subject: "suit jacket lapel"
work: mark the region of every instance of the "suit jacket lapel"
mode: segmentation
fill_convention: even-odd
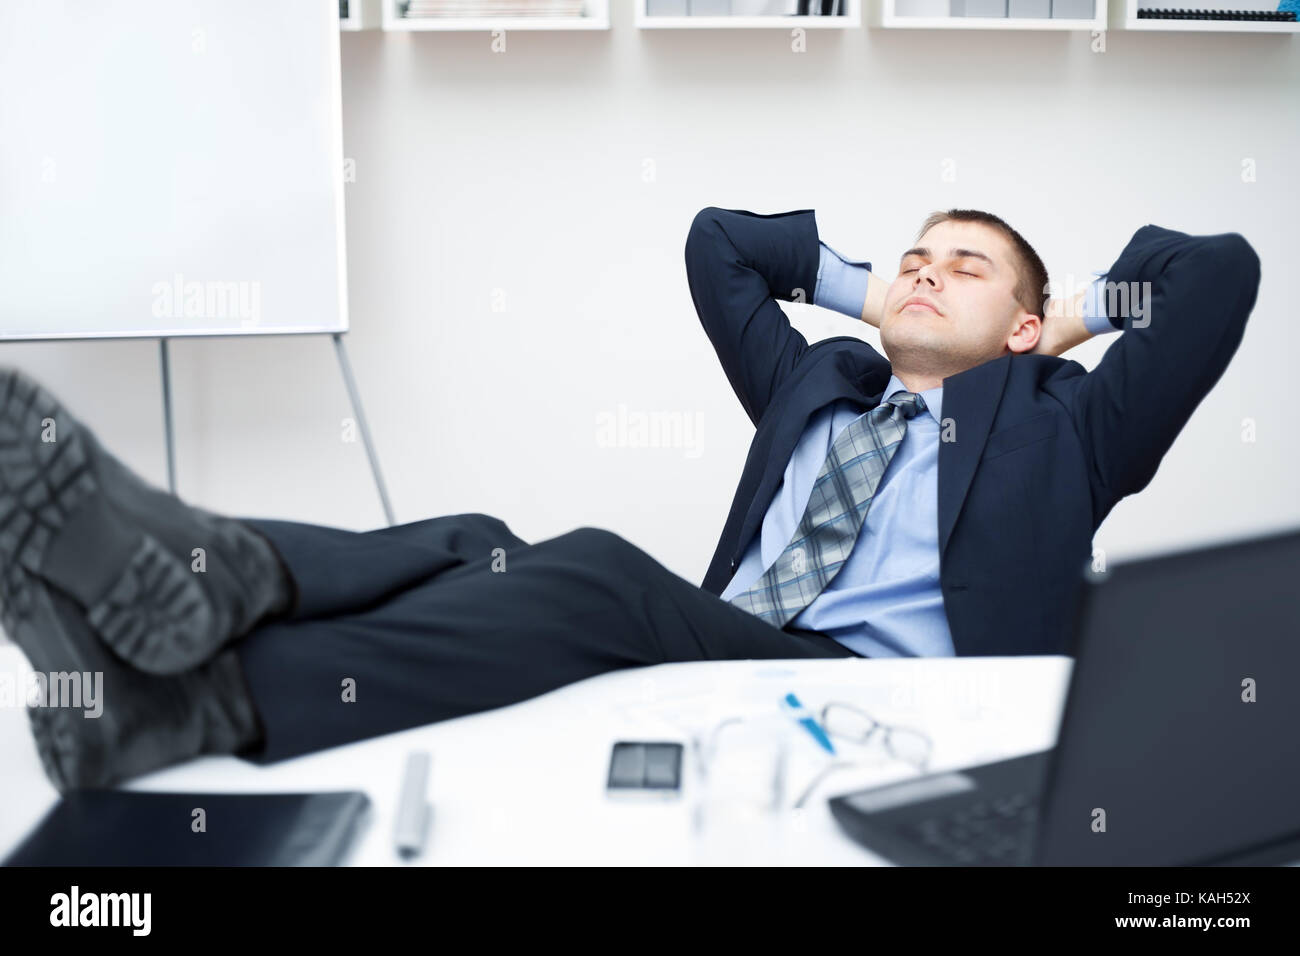
[[[939,552],[942,559],[980,459],[1008,376],[1010,354],[944,379],[943,405],[938,464],[938,500]]]

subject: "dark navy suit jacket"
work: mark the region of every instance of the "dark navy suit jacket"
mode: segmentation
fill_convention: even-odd
[[[1092,534],[1119,500],[1144,488],[1192,412],[1221,376],[1237,347],[1257,296],[1261,264],[1252,246],[1238,233],[1195,236],[1149,224],[1138,229],[1108,272],[1108,282],[1150,282],[1145,318],[1115,304],[1108,312],[1113,325],[1124,330],[1091,373],[1076,361],[1048,355],[1008,354],[944,379],[943,415],[955,440],[941,441],[938,462],[938,535],[942,596],[957,655],[1069,654],[1069,619],[1092,554]],[[818,409],[837,399],[850,399],[864,411],[878,405],[892,371],[887,359],[856,336],[837,336],[809,345],[775,300],[811,302],[819,263],[819,237],[813,209],[767,215],[709,207],[697,213],[684,246],[688,283],[701,323],[739,400],[757,429],[719,543],[701,587],[720,595],[759,528],[806,422]]]

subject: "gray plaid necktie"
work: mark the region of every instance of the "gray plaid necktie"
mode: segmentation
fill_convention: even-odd
[[[849,423],[836,439],[816,479],[807,506],[789,544],[759,580],[730,602],[782,629],[821,593],[846,561],[854,545],[882,475],[905,435],[908,420],[927,408],[922,395],[898,390],[886,401]]]

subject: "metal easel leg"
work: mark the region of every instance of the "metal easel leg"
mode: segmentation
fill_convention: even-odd
[[[172,495],[176,494],[176,486],[173,426],[168,351],[168,340],[160,337],[160,358],[165,440],[168,481],[168,488]]]
[[[363,411],[360,398],[347,357],[341,333],[332,333],[342,373],[356,419],[361,432],[369,461],[387,522],[391,526],[395,524],[391,507],[377,457]]]

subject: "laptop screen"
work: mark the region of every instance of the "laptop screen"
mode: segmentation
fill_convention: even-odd
[[[1075,664],[1055,755],[1046,781],[1036,862],[1046,865],[1184,865],[1205,863],[1300,831],[1300,583],[1300,531],[1122,564],[1085,586],[1075,631]]]

